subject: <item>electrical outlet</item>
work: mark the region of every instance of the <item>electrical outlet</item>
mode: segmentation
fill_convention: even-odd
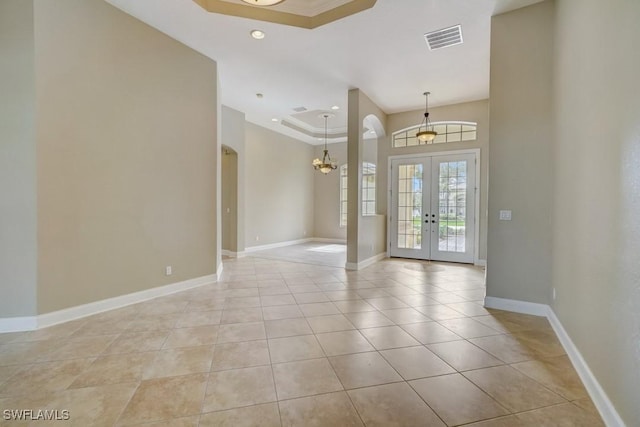
[[[552,296],[553,300],[556,300],[556,290],[554,287],[552,291]]]
[[[510,210],[500,210],[499,215],[499,219],[505,221],[511,221],[512,219],[512,211]]]
[[[165,275],[168,276],[172,275],[172,267],[170,266],[166,266],[165,269]]]
[[[260,239],[259,235],[256,235],[255,240],[257,241],[261,240]]]

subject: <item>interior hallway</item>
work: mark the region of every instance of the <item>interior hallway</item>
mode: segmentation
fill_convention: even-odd
[[[482,308],[484,271],[472,266],[387,259],[359,272],[349,272],[338,268],[249,257],[225,260],[223,281],[37,331],[0,335],[0,407],[20,409],[69,409],[73,425],[146,425],[179,426],[259,425],[264,426],[314,425],[443,425],[522,426],[560,425],[599,426],[603,424],[546,319]]]

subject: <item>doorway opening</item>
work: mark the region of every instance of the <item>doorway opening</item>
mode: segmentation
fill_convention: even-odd
[[[221,167],[222,207],[222,254],[228,256],[236,256],[238,249],[238,153],[228,146],[222,145]]]
[[[477,161],[479,156],[478,150],[467,150],[390,158],[389,252],[389,256],[427,260],[466,263],[474,263],[478,250],[478,214],[479,206]]]

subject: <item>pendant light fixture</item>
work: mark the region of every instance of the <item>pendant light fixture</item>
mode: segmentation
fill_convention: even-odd
[[[319,171],[326,175],[333,170],[337,169],[337,164],[336,160],[332,160],[329,154],[327,147],[327,125],[329,114],[323,114],[325,125],[325,138],[323,156],[322,161],[318,158],[314,159],[312,163],[314,169]]]
[[[257,6],[271,6],[280,3],[285,0],[242,0],[246,3]]]
[[[425,98],[426,99],[425,108],[424,119],[418,130],[416,136],[421,143],[430,143],[434,140],[438,133],[433,130],[433,126],[430,124],[428,108],[428,97],[430,94],[430,92],[424,92]],[[425,130],[421,130],[423,124],[425,126]]]

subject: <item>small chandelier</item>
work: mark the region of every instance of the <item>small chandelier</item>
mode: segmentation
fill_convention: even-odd
[[[246,3],[257,6],[270,6],[275,5],[285,0],[242,0]]]
[[[433,130],[433,126],[431,125],[429,120],[428,103],[428,95],[430,95],[430,92],[424,92],[426,100],[425,108],[424,119],[418,130],[416,136],[421,143],[430,143],[434,140],[437,135],[437,132]],[[425,130],[421,130],[423,123],[425,126]]]
[[[323,114],[324,119],[325,123],[325,138],[323,156],[322,161],[318,158],[313,160],[312,164],[315,170],[318,170],[324,174],[327,174],[333,170],[337,169],[337,164],[336,160],[332,160],[329,154],[327,147],[327,121],[330,115],[326,114]]]

